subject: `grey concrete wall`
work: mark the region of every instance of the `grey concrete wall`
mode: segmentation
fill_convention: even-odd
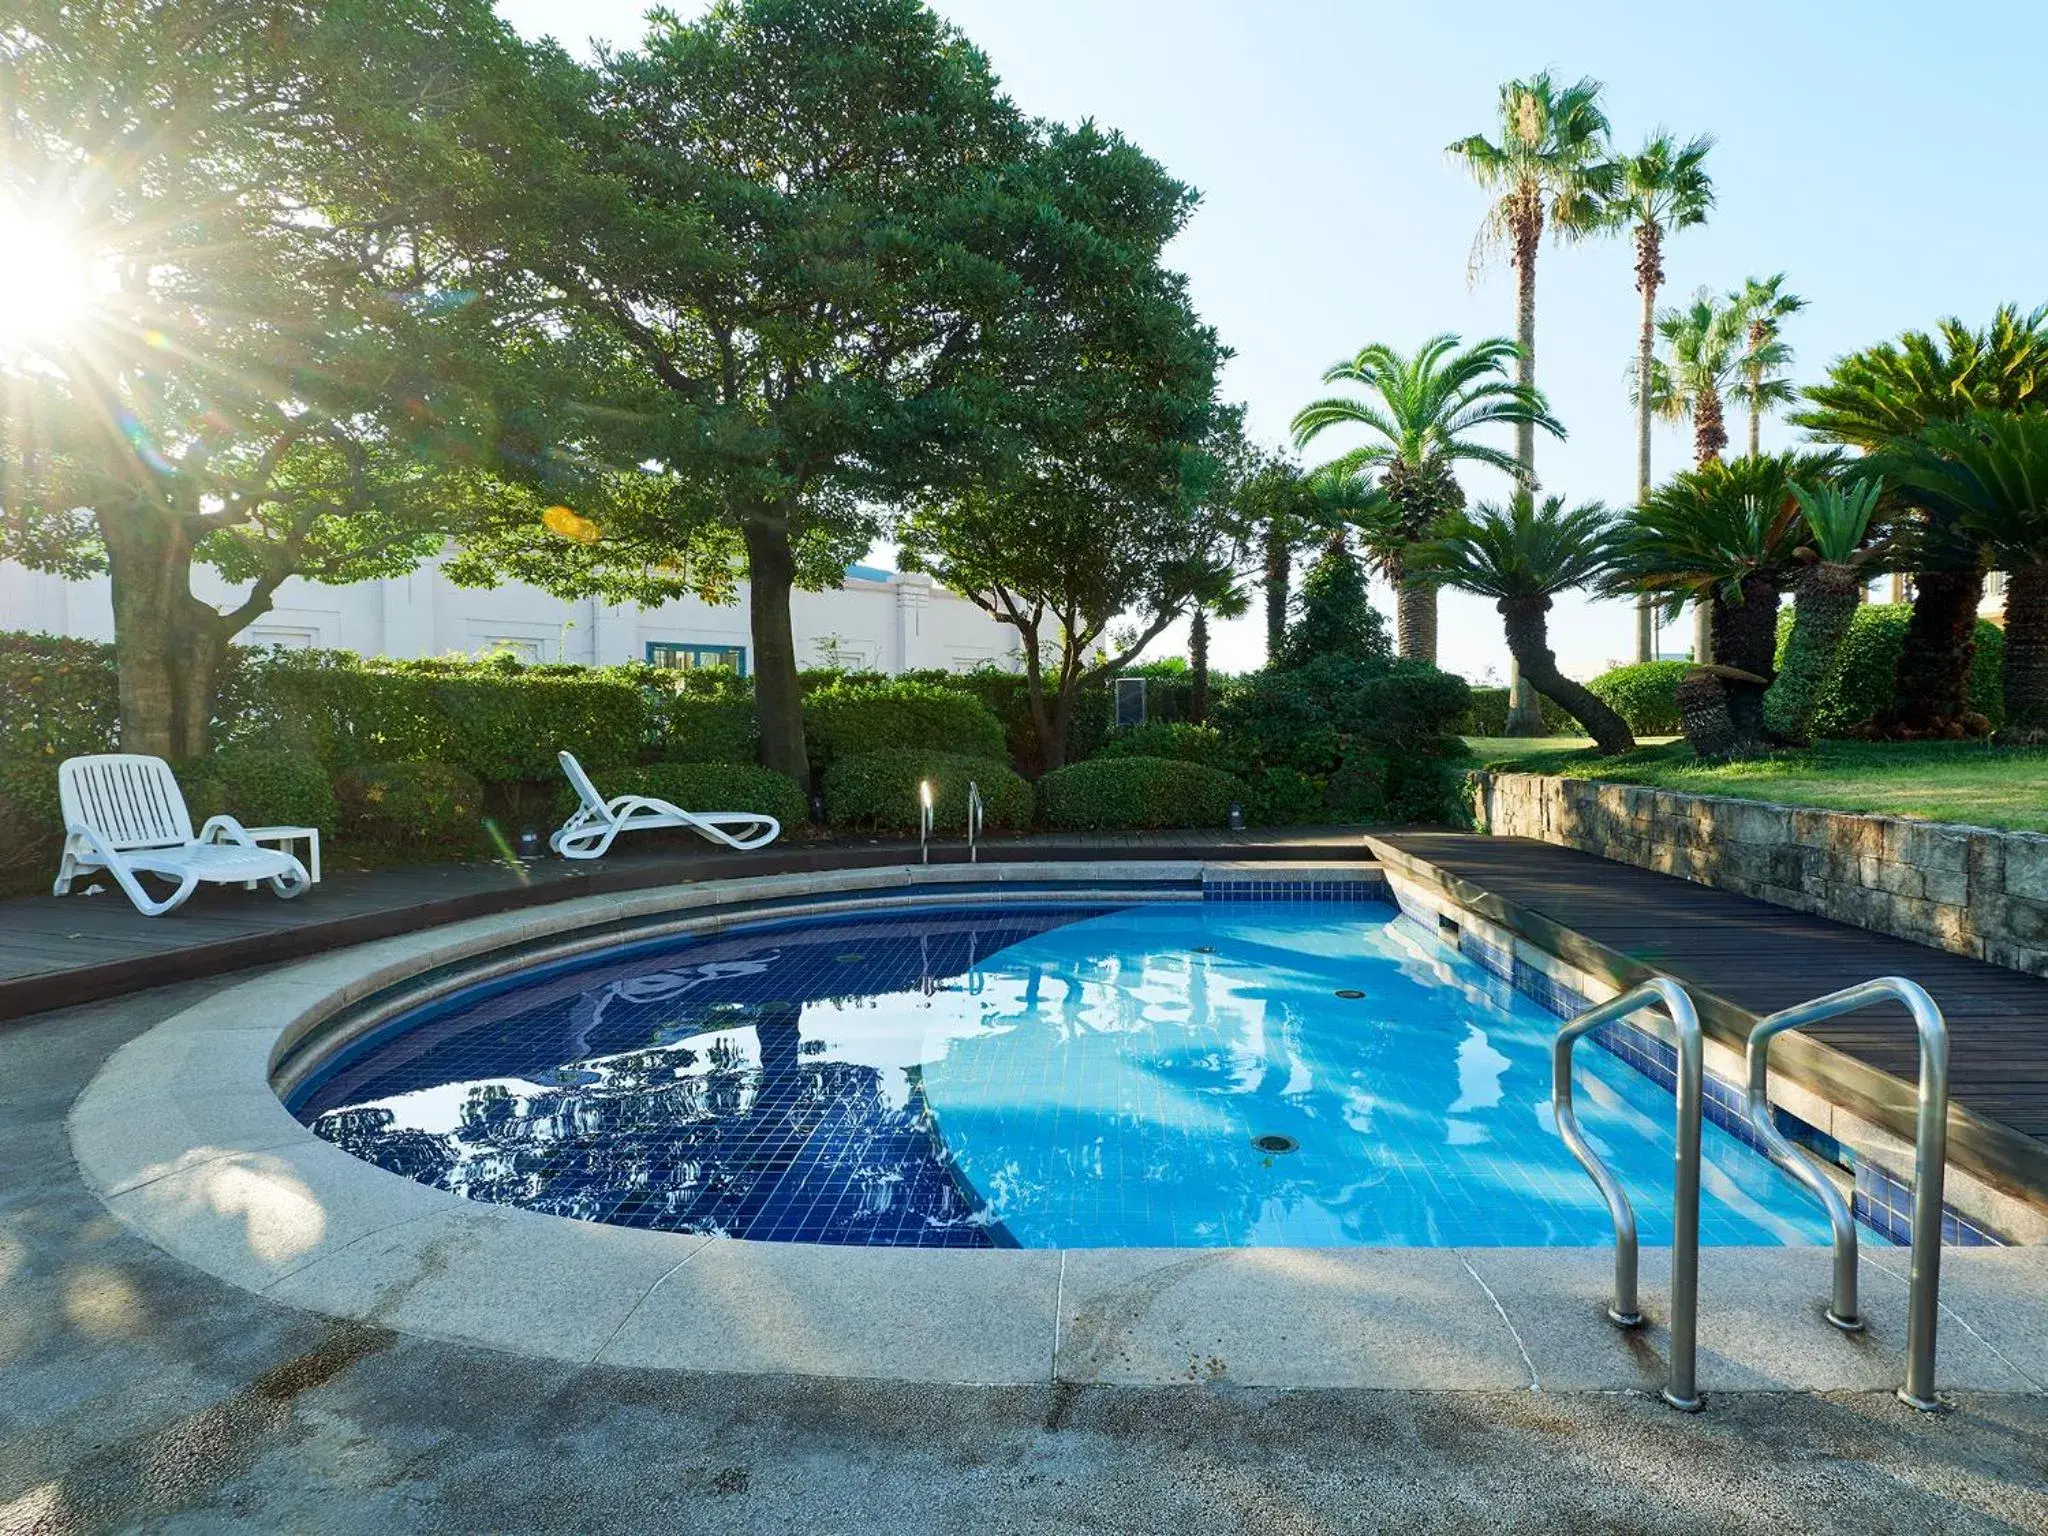
[[[1570,847],[2027,972],[2048,977],[2048,836],[1796,807],[1585,780],[1518,774],[1472,774],[1479,830]]]

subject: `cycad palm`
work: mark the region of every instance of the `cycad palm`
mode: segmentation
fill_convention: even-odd
[[[1638,501],[1648,497],[1652,486],[1652,377],[1654,365],[1656,301],[1664,276],[1662,248],[1669,235],[1704,223],[1716,196],[1703,164],[1714,140],[1701,136],[1682,145],[1662,130],[1650,138],[1639,152],[1615,163],[1615,183],[1604,209],[1610,222],[1631,232],[1635,248],[1635,281],[1641,300],[1636,379]],[[1638,604],[1637,661],[1653,660],[1656,634],[1652,606],[1646,601]]]
[[[1802,514],[1804,547],[1797,556],[1804,561],[1794,580],[1794,618],[1778,674],[1764,700],[1765,726],[1778,738],[1799,745],[1808,741],[1820,694],[1848,634],[1876,550],[1869,540],[1883,490],[1882,481],[1867,475],[1848,484],[1825,483],[1812,487],[1796,482],[1790,488]]]
[[[1784,289],[1786,274],[1780,272],[1767,279],[1749,278],[1742,288],[1728,294],[1728,303],[1743,316],[1744,344],[1731,396],[1748,408],[1747,452],[1753,457],[1760,453],[1760,426],[1763,413],[1792,403],[1797,393],[1787,376],[1795,356],[1782,337],[1783,321],[1807,308],[1807,300]]]
[[[1648,405],[1659,416],[1675,423],[1690,423],[1693,429],[1696,469],[1719,459],[1728,442],[1723,402],[1735,380],[1743,332],[1741,315],[1701,288],[1688,305],[1665,308],[1655,325],[1667,355],[1652,362]],[[1642,400],[1638,385],[1631,389],[1640,410]]]
[[[1610,513],[1597,502],[1569,508],[1561,496],[1547,496],[1540,504],[1526,491],[1516,495],[1507,509],[1483,504],[1469,516],[1454,517],[1440,538],[1427,547],[1425,558],[1438,577],[1466,591],[1493,598],[1504,619],[1508,645],[1525,680],[1584,724],[1602,753],[1631,751],[1635,744],[1626,722],[1591,691],[1560,673],[1547,638],[1547,614],[1557,593],[1602,582],[1611,568],[1614,530]]]
[[[1804,390],[1805,407],[1789,419],[1818,437],[1874,451],[1919,433],[1932,422],[1959,420],[1977,409],[2016,410],[2048,402],[2048,306],[2027,313],[2007,304],[1981,332],[1952,317],[1929,332],[1913,332],[1835,362],[1826,381]],[[1981,554],[1970,535],[1957,529],[1946,510],[1908,485],[1895,488],[1912,515],[1906,533],[1916,577],[1913,608],[1895,672],[1892,702],[1878,717],[1886,733],[1904,737],[1959,734],[1970,728],[1966,689],[1975,645],[1975,621],[1983,590]]]
[[[2013,412],[1976,412],[1959,422],[1930,423],[1916,438],[1900,440],[1876,457],[1888,473],[1936,503],[1978,541],[1995,566],[2008,572],[2002,686],[2006,713],[2000,741],[2031,745],[2048,741],[2048,408]]]
[[[1506,377],[1506,362],[1515,355],[1515,345],[1501,338],[1462,348],[1457,335],[1440,334],[1406,357],[1385,344],[1373,344],[1324,373],[1325,382],[1359,384],[1374,398],[1330,395],[1303,408],[1293,420],[1295,442],[1302,446],[1333,426],[1363,426],[1372,439],[1328,465],[1322,478],[1336,483],[1376,468],[1380,473],[1378,491],[1392,520],[1391,535],[1374,546],[1377,562],[1397,589],[1399,654],[1432,662],[1436,659],[1436,583],[1407,569],[1406,547],[1429,538],[1464,501],[1453,467],[1462,460],[1518,474],[1517,460],[1478,437],[1489,428],[1505,425],[1532,432],[1539,427],[1562,439],[1565,433],[1536,390]]]
[[[1557,239],[1588,235],[1603,226],[1603,199],[1614,184],[1614,170],[1607,160],[1609,125],[1600,105],[1601,83],[1587,78],[1562,86],[1546,72],[1501,86],[1499,101],[1500,136],[1497,142],[1476,134],[1452,143],[1447,152],[1463,161],[1481,186],[1496,194],[1474,252],[1504,243],[1516,278],[1518,363],[1517,382],[1532,390],[1536,379],[1535,278],[1538,249],[1546,223]],[[1517,454],[1526,484],[1534,485],[1534,425],[1517,427]]]

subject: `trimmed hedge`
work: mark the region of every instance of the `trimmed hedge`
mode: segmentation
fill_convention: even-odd
[[[62,846],[62,819],[57,784],[57,758],[38,756],[24,760],[0,760],[0,890],[46,889],[55,873]]]
[[[779,772],[750,764],[692,761],[669,761],[612,770],[592,776],[597,790],[608,798],[620,795],[641,795],[666,800],[688,811],[752,811],[776,817],[786,835],[801,830],[808,822],[809,810],[803,793],[792,779]],[[576,791],[563,780],[554,795],[556,826],[574,812],[580,803]]]
[[[119,701],[113,649],[110,644],[16,632],[0,634],[0,760],[15,762],[46,758],[55,762],[69,756],[113,751],[118,735]]]
[[[1245,786],[1230,774],[1195,763],[1165,758],[1135,756],[1098,758],[1056,770],[1038,781],[1041,820],[1051,827],[1072,830],[1103,830],[1173,827],[1212,827],[1226,824],[1230,802],[1246,798]]]
[[[1616,667],[1590,681],[1587,688],[1623,718],[1632,732],[1638,735],[1674,735],[1682,730],[1676,688],[1693,664],[1682,660],[1663,660]]]
[[[1822,687],[1811,728],[1817,736],[1842,737],[1857,735],[1893,698],[1896,667],[1911,611],[1910,604],[1866,604],[1858,608],[1831,674]],[[1995,730],[2004,720],[2002,677],[2004,633],[1998,626],[1981,617],[1976,623],[1975,647],[1968,688],[1969,706],[1989,720]],[[1789,637],[1792,613],[1781,614],[1778,641],[1780,655]]]
[[[1000,761],[951,753],[907,748],[843,757],[826,770],[822,784],[828,818],[834,825],[893,830],[915,830],[918,824],[918,785],[928,779],[934,789],[934,826],[940,830],[962,830],[966,826],[968,784],[978,782],[983,798],[985,826],[1019,828],[1029,826],[1033,809],[1032,787]]]
[[[460,767],[444,763],[409,761],[355,766],[341,773],[334,785],[342,827],[363,840],[392,846],[455,846],[473,843],[480,832],[484,794],[475,777]]]
[[[1236,743],[1215,726],[1149,721],[1144,725],[1110,734],[1095,755],[1096,759],[1135,757],[1163,758],[1194,763],[1239,775],[1245,767],[1245,755]]]
[[[332,833],[339,821],[338,802],[328,774],[318,760],[305,753],[232,746],[202,760],[182,766],[176,771],[196,828],[212,815],[226,813],[247,826],[274,825],[310,825]]]
[[[1509,702],[1509,689],[1505,687],[1473,686],[1470,690],[1470,703],[1458,726],[1459,734],[1482,737],[1500,737],[1505,734]],[[1539,693],[1537,699],[1546,734],[1577,734],[1581,727],[1557,705]]]
[[[757,756],[758,731],[753,700],[744,696],[688,693],[675,696],[663,707],[658,749],[665,760],[677,762],[753,764]]]
[[[837,683],[812,690],[802,700],[807,747],[814,767],[823,768],[840,759],[899,749],[929,750],[997,761],[1006,755],[1004,728],[994,713],[976,697],[960,690],[916,678],[873,682]]]

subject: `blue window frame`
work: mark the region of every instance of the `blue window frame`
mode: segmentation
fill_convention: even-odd
[[[711,667],[728,668],[742,676],[747,675],[746,648],[742,646],[726,646],[647,642],[646,659],[652,665],[680,670],[692,670]]]

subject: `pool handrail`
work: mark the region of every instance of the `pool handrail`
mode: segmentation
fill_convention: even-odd
[[[1901,1002],[1913,1017],[1920,1048],[1908,1309],[1906,1379],[1896,1394],[1902,1402],[1923,1412],[1940,1409],[1934,1383],[1948,1110],[1948,1034],[1943,1014],[1925,989],[1905,977],[1887,976],[1831,993],[1766,1016],[1752,1028],[1747,1049],[1749,1119],[1777,1161],[1823,1200],[1835,1232],[1834,1291],[1828,1320],[1842,1328],[1841,1316],[1856,1317],[1856,1239],[1852,1214],[1833,1184],[1777,1131],[1766,1097],[1769,1042],[1780,1033],[1890,1000]]]
[[[1615,1296],[1608,1315],[1618,1327],[1635,1328],[1643,1323],[1638,1304],[1638,1243],[1634,1211],[1624,1188],[1583,1135],[1572,1103],[1572,1053],[1577,1041],[1607,1023],[1661,1003],[1677,1035],[1675,1180],[1671,1280],[1669,1371],[1662,1397],[1671,1407],[1690,1413],[1704,1407],[1696,1385],[1699,1217],[1704,1048],[1698,1013],[1683,986],[1658,976],[1562,1023],[1553,1045],[1553,1115],[1560,1136],[1600,1190],[1615,1225]]]

